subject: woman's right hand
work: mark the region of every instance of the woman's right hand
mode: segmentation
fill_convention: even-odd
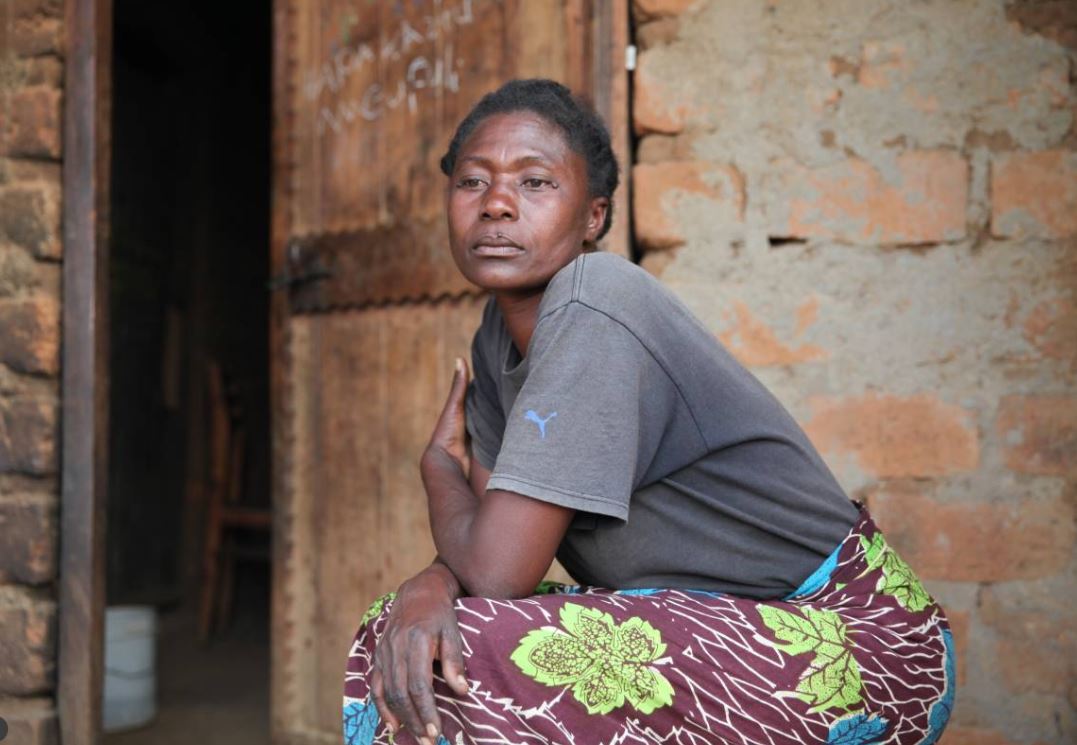
[[[382,719],[395,733],[403,725],[422,742],[424,738],[432,745],[442,731],[433,692],[433,662],[440,659],[442,676],[459,696],[469,691],[464,672],[462,644],[453,603],[461,592],[459,583],[446,566],[436,562],[400,586],[392,606],[386,628],[377,645],[370,685],[375,704]]]

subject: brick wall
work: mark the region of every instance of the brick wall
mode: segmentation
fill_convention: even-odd
[[[639,61],[634,80],[633,123],[639,138],[633,172],[635,229],[644,265],[675,290],[798,417],[850,493],[867,500],[882,527],[951,614],[960,655],[958,701],[946,745],[1077,742],[1077,588],[1074,557],[1077,456],[1077,4],[1064,1],[910,0],[633,0]]]
[[[1064,743],[1077,738],[1074,512],[1077,501],[1077,91],[1077,12],[1068,0],[1008,3],[1001,0],[845,0],[774,2],[755,0],[633,0],[640,63],[634,79],[634,124],[638,135],[633,212],[643,264],[674,289],[798,416],[850,492],[867,500],[884,528],[951,613],[960,652],[958,706],[944,744]],[[60,265],[61,1],[0,0],[0,542],[0,714],[10,723],[10,742],[55,743],[55,614]]]
[[[59,377],[61,240],[60,223],[61,172],[62,4],[61,0],[0,0],[0,716],[8,721],[8,742],[33,744],[58,742],[54,700],[56,657],[56,611]]]

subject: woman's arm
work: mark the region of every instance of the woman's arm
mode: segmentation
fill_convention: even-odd
[[[383,634],[377,646],[371,680],[372,695],[381,717],[394,732],[404,725],[419,739],[432,744],[442,729],[433,693],[433,663],[439,659],[442,675],[459,696],[467,691],[461,640],[453,604],[464,593],[493,597],[530,595],[548,567],[573,512],[511,493],[485,490],[491,472],[468,455],[463,404],[467,381],[466,365],[460,364],[446,405],[420,466],[429,497],[431,524],[439,554],[432,565],[404,583],[399,589]],[[536,513],[553,506],[554,518]]]
[[[440,559],[453,573],[468,594],[485,597],[521,597],[531,594],[552,563],[558,546],[574,514],[574,510],[510,492],[497,490],[483,493],[490,472],[474,461],[470,462],[471,480],[464,476],[468,467],[464,401],[468,379],[466,363],[459,359],[450,394],[421,462],[421,472],[427,493],[431,528]]]

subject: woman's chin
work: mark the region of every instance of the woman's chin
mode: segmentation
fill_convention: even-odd
[[[519,267],[510,266],[511,262],[504,262],[488,261],[479,266],[460,267],[464,277],[473,284],[486,291],[496,293],[514,293],[527,292],[544,288],[549,280],[531,276],[526,272],[521,272]]]

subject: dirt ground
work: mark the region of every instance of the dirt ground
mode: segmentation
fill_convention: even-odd
[[[136,730],[104,736],[104,745],[176,745],[194,743],[202,745],[266,745],[269,741],[269,660],[268,605],[256,600],[238,608],[236,617],[228,629],[206,646],[196,640],[196,616],[190,611],[175,611],[160,615],[157,654],[157,717],[148,725]]]

